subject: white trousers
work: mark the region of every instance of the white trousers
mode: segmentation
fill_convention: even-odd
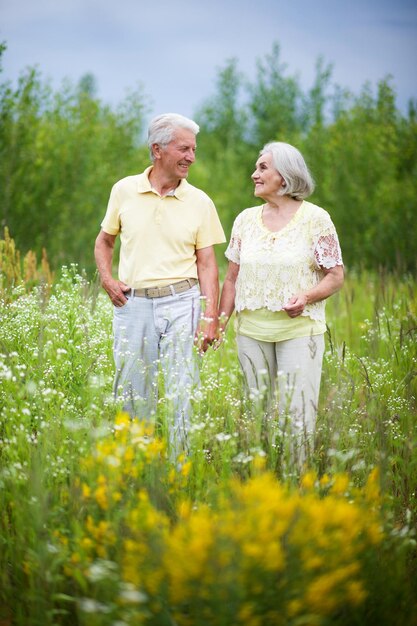
[[[324,334],[292,339],[279,342],[263,342],[241,335],[237,335],[238,354],[241,365],[251,397],[260,401],[267,398],[269,408],[277,404],[280,417],[289,418],[292,433],[304,439],[303,435],[310,437],[314,433],[317,413],[324,348]],[[305,457],[305,451],[301,456]]]

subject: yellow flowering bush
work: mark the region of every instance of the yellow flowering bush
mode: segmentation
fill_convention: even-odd
[[[76,481],[75,501],[81,502],[81,516],[78,516],[75,532],[76,540],[76,547],[71,560],[85,573],[95,558],[108,559],[115,558],[124,545],[130,546],[128,539],[123,539],[122,535],[129,526],[133,527],[138,524],[145,528],[145,520],[149,518],[149,528],[156,524],[158,515],[163,524],[164,517],[150,503],[147,493],[143,487],[146,475],[151,476],[165,461],[165,442],[154,435],[153,426],[146,422],[130,418],[126,413],[120,413],[116,418],[112,434],[97,441],[90,455],[81,462],[79,476]]]
[[[340,476],[333,481],[336,492],[329,488],[324,498],[315,489],[315,480],[309,490],[293,491],[286,489],[268,472],[245,483],[233,482],[230,494],[220,497],[215,508],[201,506],[195,511],[189,509],[167,536],[165,553],[162,566],[166,576],[169,600],[176,623],[185,626],[199,623],[200,616],[204,615],[205,623],[228,623],[236,625],[260,626],[296,623],[319,623],[336,612],[362,604],[368,591],[361,570],[361,559],[368,550],[374,551],[383,538],[377,511],[367,506],[366,491],[354,502],[348,500],[338,491],[344,477]],[[219,621],[219,610],[224,621]]]
[[[360,607],[367,598],[368,590],[363,565],[370,555],[375,555],[384,538],[379,517],[378,475],[374,471],[363,489],[353,488],[344,474],[319,479],[312,473],[304,475],[298,489],[285,487],[270,473],[259,469],[254,477],[245,482],[233,480],[213,495],[212,502],[194,503],[185,497],[184,485],[193,469],[189,460],[164,477],[170,491],[177,491],[171,516],[160,508],[146,479],[152,466],[164,458],[165,444],[155,437],[147,425],[131,420],[122,414],[117,419],[113,437],[100,440],[82,466],[78,488],[84,515],[77,528],[69,573],[77,580],[89,580],[91,592],[101,599],[99,585],[91,585],[92,572],[97,572],[97,563],[106,564],[105,570],[114,584],[105,587],[106,600],[111,596],[114,615],[126,623],[155,625],[173,623],[179,626],[195,626],[199,624],[228,624],[250,626],[329,623],[334,615]],[[126,608],[126,587],[130,598],[139,598],[140,611],[133,600]]]

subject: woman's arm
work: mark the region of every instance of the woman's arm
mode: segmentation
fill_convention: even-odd
[[[235,308],[235,285],[239,271],[239,265],[231,261],[229,261],[228,269],[222,290],[219,308],[219,330],[223,332]]]
[[[326,299],[342,287],[344,280],[344,269],[342,265],[337,265],[332,268],[322,268],[325,274],[322,280],[313,288],[305,292],[302,292],[293,296],[283,308],[291,318],[299,316],[303,312],[306,305],[311,304]]]

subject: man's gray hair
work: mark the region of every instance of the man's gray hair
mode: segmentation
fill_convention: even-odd
[[[172,141],[176,129],[180,128],[188,130],[197,135],[200,130],[198,125],[192,120],[179,114],[173,113],[168,113],[157,116],[151,120],[148,131],[148,144],[151,160],[154,161],[152,146],[157,144],[164,148]]]
[[[302,155],[298,149],[288,143],[280,142],[270,142],[263,147],[259,154],[271,153],[273,164],[276,169],[285,181],[285,185],[278,191],[278,195],[288,195],[297,200],[301,200],[309,196],[313,193],[315,186],[313,179]]]

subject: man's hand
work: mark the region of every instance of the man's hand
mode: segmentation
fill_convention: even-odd
[[[102,282],[103,287],[108,294],[114,306],[118,307],[122,307],[127,301],[127,297],[125,296],[125,292],[130,291],[130,287],[120,281],[116,280],[112,278],[110,278]]]
[[[122,282],[112,277],[112,259],[116,236],[106,233],[102,229],[96,239],[95,246],[95,258],[101,281],[103,287],[108,294],[114,306],[119,307],[123,306],[127,301],[125,294],[130,288]]]
[[[195,344],[201,354],[205,353],[212,344],[217,341],[218,331],[218,323],[217,319],[212,318],[203,316],[200,320],[195,336]]]

